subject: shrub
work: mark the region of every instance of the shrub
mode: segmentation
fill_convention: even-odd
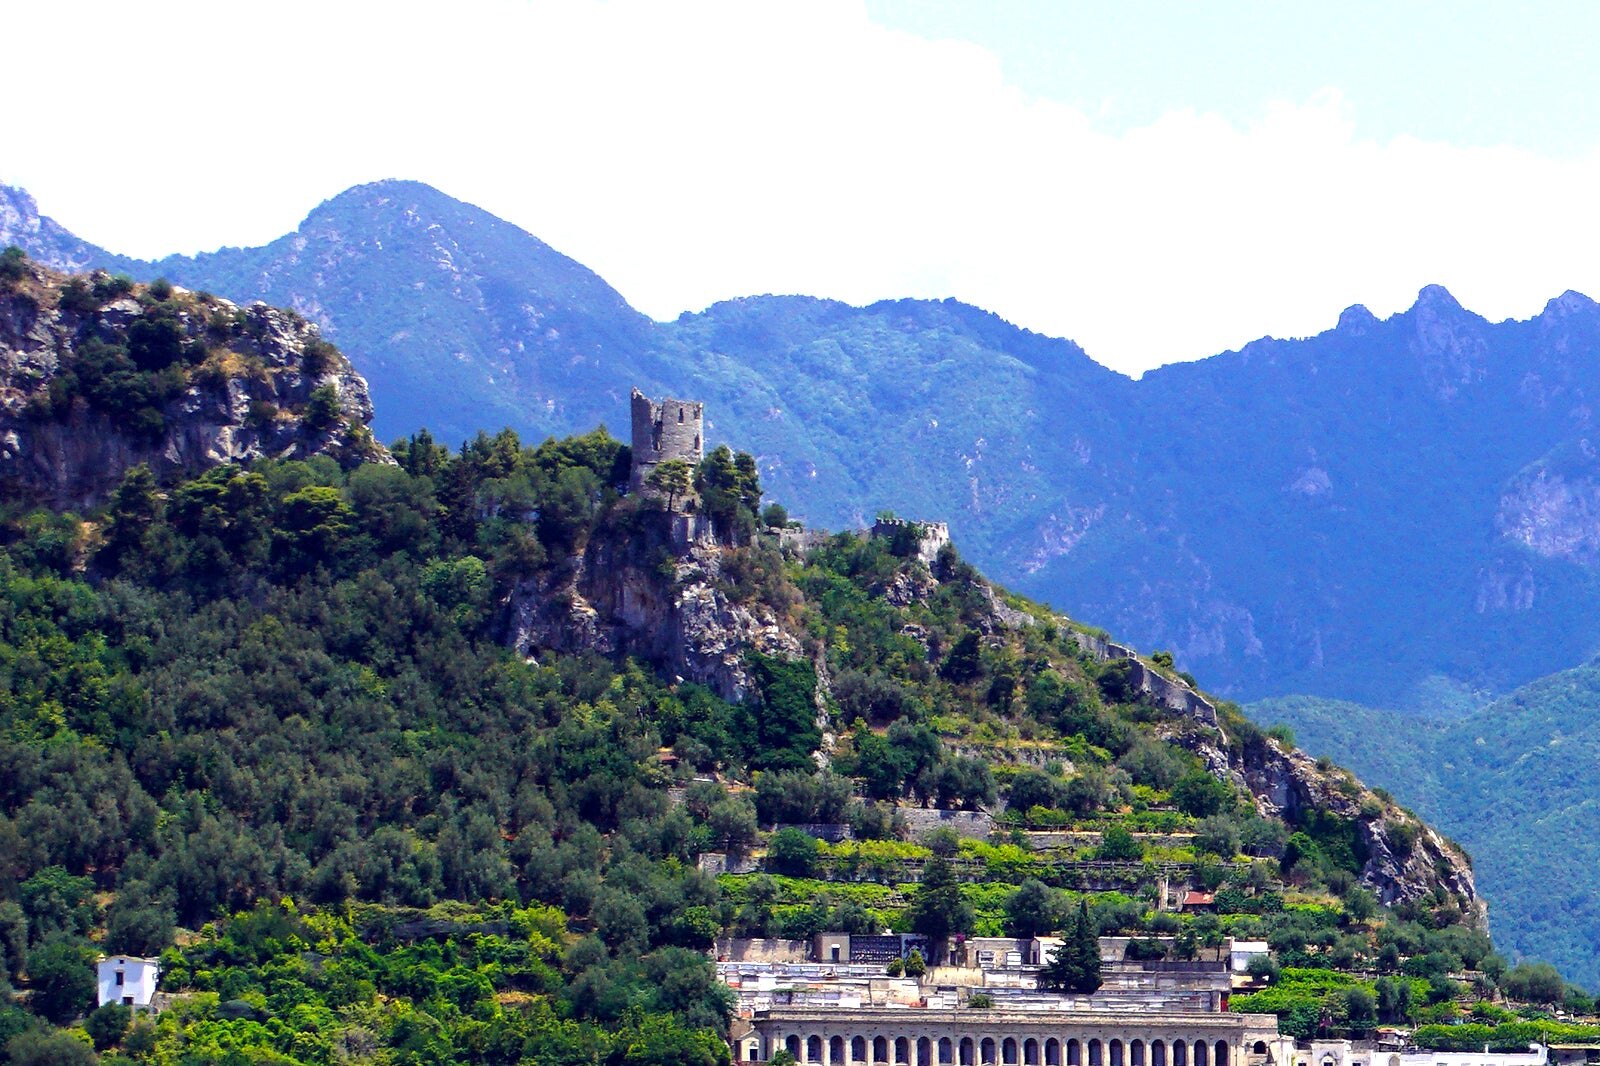
[[[0,255],[0,282],[10,284],[21,280],[27,273],[27,257],[24,251],[19,247],[13,245],[7,247]]]
[[[342,409],[337,389],[330,384],[319,387],[312,391],[305,407],[304,420],[307,427],[316,431],[326,430],[334,425],[342,416]]]
[[[331,343],[319,337],[315,337],[306,342],[304,349],[303,369],[306,375],[312,377],[319,377],[333,369],[337,364],[338,349]]]
[[[817,864],[820,848],[817,840],[800,829],[789,827],[774,833],[769,843],[767,859],[768,866],[775,872],[792,876],[805,877],[811,875]]]

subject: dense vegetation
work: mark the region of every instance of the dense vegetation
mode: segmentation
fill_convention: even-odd
[[[424,433],[395,445],[396,466],[269,461],[162,487],[139,468],[91,520],[12,507],[0,519],[0,988],[20,1005],[0,1008],[0,1037],[16,1062],[87,1061],[93,1051],[140,1061],[719,1063],[728,1001],[703,952],[719,934],[799,936],[825,928],[1138,934],[1146,952],[1188,954],[1227,935],[1267,937],[1283,964],[1436,975],[1474,966],[1495,977],[1489,943],[1444,895],[1383,915],[1355,878],[1360,863],[1336,819],[1287,826],[1259,817],[1245,795],[1210,776],[1182,742],[1193,723],[1129,698],[1125,670],[1084,655],[1065,622],[1021,600],[1003,601],[949,548],[930,570],[914,561],[915,540],[834,536],[804,560],[783,556],[756,516],[763,497],[748,458],[717,450],[695,472],[694,493],[723,538],[723,593],[779,607],[816,659],[752,659],[765,710],[726,703],[701,686],[665,683],[646,662],[547,653],[527,662],[501,647],[502,604],[510,587],[603,539],[637,537],[659,505],[622,495],[627,449],[601,432],[527,448],[508,432],[446,451]],[[104,1008],[65,1031],[92,1003],[89,961],[97,950],[164,955],[164,987],[185,995],[153,1025]],[[998,840],[965,842],[941,831],[909,839],[906,816],[916,806],[995,807],[1007,803]],[[1156,905],[1158,871],[1218,889],[1219,915],[1176,916]],[[838,751],[827,772],[812,762],[817,661],[826,665]],[[765,872],[711,877],[696,868],[706,851],[759,856]],[[786,824],[849,823],[856,839],[830,846]],[[1071,833],[1059,847],[1033,846],[1028,825]],[[1448,1017],[1453,994],[1414,1018]],[[1236,736],[1252,728],[1225,707]]]

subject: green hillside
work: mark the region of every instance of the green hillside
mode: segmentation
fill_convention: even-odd
[[[1503,1021],[1502,992],[1537,1019],[1593,1005],[1549,968],[1508,969],[1492,949],[1465,857],[1453,844],[1331,763],[1318,763],[1196,692],[1166,653],[1129,658],[1094,632],[989,583],[947,543],[924,559],[922,526],[807,536],[765,499],[753,457],[719,447],[686,476],[699,538],[678,538],[687,516],[647,493],[627,494],[629,449],[601,430],[528,447],[510,430],[447,449],[422,432],[383,449],[216,465],[196,475],[132,465],[103,504],[82,513],[38,507],[51,486],[0,499],[0,1045],[13,1063],[518,1063],[719,1066],[730,996],[706,954],[716,937],[891,929],[924,934],[935,962],[949,933],[1060,931],[1134,936],[1142,953],[1189,958],[1229,936],[1268,940],[1273,957],[1237,1008],[1278,1012],[1287,1031],[1365,1033],[1381,1022]],[[162,288],[113,311],[96,303],[19,372],[36,395],[110,362],[130,388],[145,384],[133,344],[192,299]],[[169,1006],[154,1022],[93,1005],[96,952],[161,955]],[[13,427],[22,454],[92,401],[69,394]],[[973,840],[914,826],[929,809],[987,815],[994,830]],[[692,625],[717,651],[700,686],[678,669]],[[0,259],[13,307],[44,307],[22,263]],[[1216,913],[1175,913],[1162,887],[1215,891]],[[576,624],[540,629],[544,613]]]
[[[1543,678],[1456,720],[1430,720],[1403,713],[1301,697],[1255,703],[1248,710],[1260,722],[1286,722],[1306,749],[1349,764],[1370,784],[1381,785],[1464,844],[1475,858],[1480,888],[1493,907],[1496,942],[1515,956],[1549,959],[1584,983],[1600,983],[1600,963],[1592,948],[1600,934],[1600,894],[1590,873],[1600,861],[1600,803],[1595,794],[1592,771],[1600,762],[1600,664],[1590,664]]]

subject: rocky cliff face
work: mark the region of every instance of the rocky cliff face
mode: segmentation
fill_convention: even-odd
[[[801,657],[801,641],[786,629],[770,604],[739,601],[730,596],[723,572],[727,551],[698,529],[695,516],[640,509],[599,533],[572,560],[516,587],[507,605],[507,642],[525,656],[541,649],[635,655],[655,664],[667,674],[705,685],[727,700],[742,701],[755,692],[746,657],[750,651],[787,659]]]
[[[1469,858],[1461,848],[1393,802],[1361,786],[1351,773],[1331,764],[1322,764],[1299,749],[1289,748],[1249,727],[1229,729],[1229,718],[1197,690],[1158,671],[1129,648],[1095,634],[1074,630],[1071,636],[1085,653],[1102,661],[1125,661],[1130,689],[1148,701],[1180,715],[1184,726],[1172,737],[1201,756],[1211,773],[1248,788],[1262,817],[1279,819],[1291,826],[1300,825],[1312,811],[1330,815],[1353,826],[1365,857],[1360,877],[1385,905],[1421,902],[1443,891],[1453,898],[1470,924],[1487,929],[1487,904],[1478,896]]]
[[[218,298],[161,287],[136,286],[102,273],[73,277],[14,260],[0,284],[0,480],[11,493],[61,507],[91,507],[103,502],[131,467],[146,463],[161,480],[190,475],[220,463],[326,454],[345,462],[388,460],[367,429],[373,413],[365,380],[299,316],[258,303],[244,309]]]
[[[1470,860],[1460,847],[1386,797],[1364,788],[1350,772],[1251,730],[1235,729],[1238,737],[1230,735],[1225,717],[1214,727],[1194,729],[1179,739],[1204,759],[1212,773],[1247,787],[1261,816],[1280,819],[1291,826],[1303,825],[1314,812],[1323,819],[1331,817],[1354,828],[1357,855],[1363,858],[1360,880],[1385,905],[1438,902],[1441,892],[1453,900],[1469,924],[1488,930],[1488,905],[1478,895]]]

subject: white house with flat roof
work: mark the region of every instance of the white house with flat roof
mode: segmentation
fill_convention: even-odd
[[[118,955],[101,959],[98,964],[98,1005],[115,1003],[137,1008],[148,1008],[156,991],[160,970],[158,959]]]

